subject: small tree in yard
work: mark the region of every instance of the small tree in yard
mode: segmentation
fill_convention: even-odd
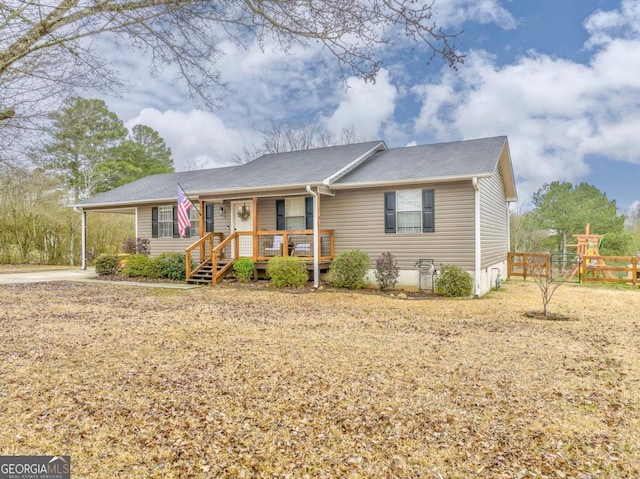
[[[540,292],[543,305],[543,311],[542,313],[545,318],[556,319],[556,316],[550,315],[548,310],[548,306],[558,288],[564,284],[569,279],[563,275],[553,276],[549,254],[529,254],[526,260],[527,276],[532,277]],[[535,313],[528,313],[528,316],[535,316]]]
[[[384,291],[385,290],[396,285],[399,274],[399,269],[395,257],[389,252],[384,252],[376,261],[375,275],[379,288]]]

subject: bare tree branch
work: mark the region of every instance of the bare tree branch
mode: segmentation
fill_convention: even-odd
[[[337,136],[314,125],[301,125],[297,126],[287,122],[283,123],[272,122],[269,127],[262,130],[262,142],[259,146],[253,145],[243,148],[242,153],[231,155],[231,161],[236,164],[244,164],[266,154],[279,153],[355,143],[364,141],[353,128],[346,128]]]
[[[20,120],[42,117],[53,97],[59,102],[78,88],[87,87],[105,90],[122,87],[122,82],[109,67],[103,52],[89,48],[88,38],[110,34],[118,43],[148,53],[157,72],[169,65],[175,65],[194,99],[209,107],[216,107],[226,86],[216,66],[223,53],[219,46],[228,41],[244,46],[275,37],[280,49],[288,53],[294,45],[317,41],[336,57],[344,76],[357,75],[372,81],[381,66],[385,50],[409,42],[430,52],[430,57],[439,56],[452,67],[465,59],[451,43],[457,35],[443,32],[432,19],[432,4],[413,0],[219,0],[215,2],[199,0],[7,0],[0,4],[0,112],[14,111],[11,124],[4,118],[0,119],[0,129],[18,125]]]

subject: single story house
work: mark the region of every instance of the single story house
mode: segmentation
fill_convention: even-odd
[[[509,247],[509,202],[518,201],[507,137],[495,137],[389,149],[382,140],[284,153],[268,154],[242,165],[149,176],[73,204],[86,217],[86,212],[99,211],[135,214],[136,237],[150,238],[152,256],[168,251],[187,251],[189,279],[217,282],[237,257],[249,256],[262,268],[271,256],[292,255],[302,257],[314,272],[315,284],[338,252],[353,249],[365,250],[372,258],[371,273],[375,267],[375,260],[382,252],[392,252],[400,268],[399,284],[416,286],[420,280],[416,262],[428,259],[438,268],[440,264],[457,264],[474,277],[474,295],[481,296],[491,289],[499,272],[504,278]],[[178,235],[176,197],[179,184],[197,208],[191,208],[191,225],[184,238]]]

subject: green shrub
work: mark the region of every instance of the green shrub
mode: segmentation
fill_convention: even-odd
[[[130,256],[127,261],[125,268],[123,270],[123,274],[132,278],[139,277],[155,277],[152,268],[151,263],[151,259],[149,256],[142,254],[136,254]]]
[[[267,266],[267,274],[272,284],[277,287],[302,287],[308,281],[309,276],[304,263],[299,257],[285,257],[277,256],[270,259]]]
[[[450,264],[448,265],[442,265],[436,281],[435,290],[440,295],[448,297],[467,297],[471,295],[472,289],[472,279],[470,274],[458,266]]]
[[[186,278],[186,262],[185,253],[177,252],[165,252],[158,256],[155,260],[159,265],[159,271],[160,275],[157,277],[166,278],[177,281],[184,281]]]
[[[118,266],[120,260],[117,255],[103,254],[98,257],[95,262],[95,270],[98,275],[112,275],[118,273]]]
[[[330,269],[333,286],[351,289],[357,289],[365,286],[364,278],[366,275],[370,265],[370,260],[369,256],[366,252],[359,250],[347,250],[339,253],[331,264]]]
[[[384,291],[385,290],[396,285],[399,274],[399,269],[394,256],[389,252],[384,252],[376,261],[375,278],[380,289]]]
[[[239,282],[244,283],[251,281],[253,277],[254,273],[254,262],[250,258],[246,257],[241,257],[233,263],[233,275]]]

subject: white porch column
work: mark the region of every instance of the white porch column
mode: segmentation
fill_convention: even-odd
[[[85,210],[81,210],[81,269],[86,270],[87,268],[86,255],[87,231],[86,212]]]

